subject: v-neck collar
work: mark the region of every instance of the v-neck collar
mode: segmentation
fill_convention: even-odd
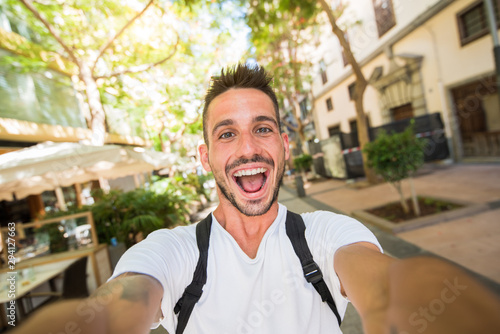
[[[277,229],[279,225],[285,221],[287,208],[283,205],[278,203],[279,207],[277,216],[273,222],[268,228],[265,233],[259,245],[255,258],[251,258],[244,252],[231,234],[225,229],[220,224],[212,213],[212,232],[214,231],[213,229],[218,229],[223,236],[228,239],[234,245],[237,250],[238,255],[247,263],[257,263],[263,256],[265,249],[265,245],[270,235]]]

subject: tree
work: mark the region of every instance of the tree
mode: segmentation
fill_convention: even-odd
[[[213,3],[210,15],[200,15],[196,25],[191,25],[189,33],[193,51],[192,55],[177,54],[175,64],[167,64],[161,70],[154,68],[150,72],[156,79],[149,77],[144,79],[141,86],[145,86],[151,98],[155,101],[146,111],[144,117],[149,137],[153,142],[155,149],[176,154],[185,161],[197,155],[197,147],[201,138],[202,128],[202,121],[201,117],[203,96],[210,81],[210,74],[217,73],[224,65],[239,62],[244,51],[238,47],[236,39],[241,39],[248,28],[244,25],[242,10],[233,3]],[[152,91],[157,98],[152,97]]]
[[[420,216],[420,210],[412,178],[416,171],[421,167],[424,162],[424,142],[415,136],[412,123],[404,132],[388,134],[383,130],[374,141],[365,145],[364,152],[367,157],[367,164],[374,169],[376,173],[382,176],[384,180],[395,187],[400,197],[401,204],[405,213],[408,214],[409,210],[402,188],[402,180],[409,178],[414,212],[416,216]]]
[[[368,83],[352,51],[349,43],[346,37],[346,31],[339,27],[338,20],[344,12],[345,7],[341,5],[338,8],[332,9],[326,0],[313,1],[309,0],[281,0],[277,2],[271,1],[253,2],[251,6],[259,6],[264,13],[260,13],[257,17],[261,19],[256,21],[251,25],[254,35],[256,31],[262,30],[266,33],[260,34],[266,37],[275,39],[280,47],[282,42],[276,38],[275,27],[269,23],[282,20],[291,24],[297,24],[298,32],[304,31],[312,27],[317,24],[317,17],[321,10],[326,14],[334,34],[338,39],[343,50],[348,63],[351,65],[353,72],[356,78],[353,98],[355,105],[357,119],[358,137],[361,149],[370,141],[369,135],[367,118],[364,110],[363,99]],[[365,162],[364,167],[364,171],[368,181],[371,183],[376,183],[376,177],[374,173]],[[287,78],[295,78],[294,75],[302,73],[295,68]],[[299,117],[297,128],[300,134],[301,125]],[[362,153],[364,161],[367,161],[366,153]],[[268,24],[267,32],[265,26],[261,24],[264,22]],[[305,47],[298,43],[293,47]],[[253,38],[261,38],[258,34]],[[277,48],[271,44],[271,49]],[[300,78],[294,79],[297,83]],[[293,61],[289,64],[295,64]],[[294,60],[290,56],[289,59]]]
[[[64,1],[37,1],[23,0],[15,1],[9,0],[7,4],[10,14],[24,20],[37,37],[44,54],[50,53],[72,64],[75,68],[76,87],[84,96],[89,108],[87,121],[92,133],[92,143],[98,145],[104,144],[106,132],[106,116],[103,104],[105,91],[119,92],[123,86],[125,78],[157,67],[171,60],[178,52],[189,53],[189,24],[192,14],[178,2],[171,4],[157,0],[151,0],[126,4],[118,0],[102,0],[94,1],[82,0],[69,3]],[[41,54],[30,53],[31,61],[36,62],[45,61]],[[26,55],[23,51],[28,46],[24,45],[13,51],[20,55]],[[196,2],[190,0],[191,7],[199,10],[201,6],[196,7]]]
[[[364,170],[367,180],[371,183],[376,183],[376,177],[373,171],[369,167],[367,163],[367,156],[363,148],[370,142],[368,124],[366,114],[364,110],[364,104],[363,100],[365,91],[368,85],[368,82],[365,77],[358,62],[354,56],[349,43],[346,38],[346,32],[340,28],[337,22],[338,18],[343,14],[344,7],[340,6],[334,10],[329,5],[326,0],[319,0],[320,5],[327,16],[333,32],[338,39],[343,50],[348,63],[351,67],[356,78],[353,96],[356,111],[358,134],[358,138],[362,152],[364,164]]]
[[[246,17],[247,24],[251,27],[252,31],[250,39],[254,47],[253,56],[274,75],[274,84],[281,109],[285,111],[282,123],[298,135],[299,142],[296,147],[303,146],[302,150],[308,152],[305,144],[307,140],[304,128],[312,121],[309,114],[304,120],[299,105],[300,100],[306,96],[311,78],[309,74],[312,66],[305,50],[313,50],[314,39],[315,17],[318,11],[315,5],[311,4],[306,6],[295,0],[282,0],[280,1],[250,1]]]

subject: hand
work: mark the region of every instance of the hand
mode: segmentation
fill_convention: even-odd
[[[468,333],[495,334],[500,333],[500,298],[474,278],[461,269],[447,262],[432,258],[420,257],[393,262],[389,270],[390,282],[389,294],[390,300],[387,316],[388,333],[393,334]]]

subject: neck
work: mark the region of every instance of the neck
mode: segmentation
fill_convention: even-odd
[[[223,228],[233,237],[245,254],[246,254],[253,259],[257,254],[258,249],[264,235],[269,227],[277,217],[279,205],[276,201],[265,214],[258,216],[247,216],[238,211],[235,207],[229,203],[221,202],[214,212],[214,216]]]

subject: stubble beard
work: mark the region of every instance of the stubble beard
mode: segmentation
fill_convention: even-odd
[[[268,203],[262,203],[263,200],[251,200],[244,203],[238,203],[238,202],[234,193],[230,192],[225,181],[220,172],[213,174],[217,185],[224,197],[240,212],[246,216],[250,217],[263,215],[268,212],[274,203],[277,202],[278,197],[280,188],[284,174],[284,156],[278,167],[276,178],[276,184],[273,190],[273,195],[271,199]]]

